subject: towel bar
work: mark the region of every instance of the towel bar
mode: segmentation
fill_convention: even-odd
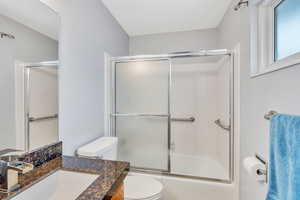
[[[268,113],[264,115],[264,118],[267,120],[271,120],[272,116],[276,114],[278,114],[278,112],[274,111],[269,111]]]
[[[267,175],[267,171],[266,170],[258,169],[257,172],[258,175]]]

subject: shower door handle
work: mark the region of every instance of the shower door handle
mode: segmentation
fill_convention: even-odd
[[[178,122],[195,122],[196,118],[195,120],[195,117],[192,117],[188,118],[171,118],[171,121]]]
[[[229,131],[231,130],[231,127],[229,126],[223,125],[221,121],[221,119],[217,119],[215,122],[215,124],[219,127],[224,130]]]

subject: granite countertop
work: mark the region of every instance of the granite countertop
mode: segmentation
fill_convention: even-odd
[[[99,175],[97,179],[82,193],[75,200],[101,200],[110,194],[111,190],[118,184],[122,183],[128,172],[129,168],[129,163],[125,162],[113,161],[109,161],[97,159],[91,159],[74,157],[66,156],[60,156],[42,164],[26,174],[20,176],[19,181],[22,187],[15,192],[8,194],[0,194],[0,200],[6,200],[10,199],[31,186],[40,181],[54,172],[58,170],[62,170],[76,172],[86,173]]]

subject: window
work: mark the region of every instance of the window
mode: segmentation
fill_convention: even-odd
[[[299,0],[253,0],[251,6],[251,75],[255,76],[267,73],[287,67],[289,67],[300,63],[300,4]]]
[[[280,60],[300,52],[300,4],[299,0],[284,0],[279,3],[275,8],[274,13],[274,31],[275,39],[274,37],[275,47],[274,51],[275,55],[275,61]]]

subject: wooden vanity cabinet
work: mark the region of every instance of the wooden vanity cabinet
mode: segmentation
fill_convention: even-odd
[[[104,200],[124,200],[124,184],[122,183],[117,186],[119,187],[117,187],[110,192],[110,194],[105,197]]]

